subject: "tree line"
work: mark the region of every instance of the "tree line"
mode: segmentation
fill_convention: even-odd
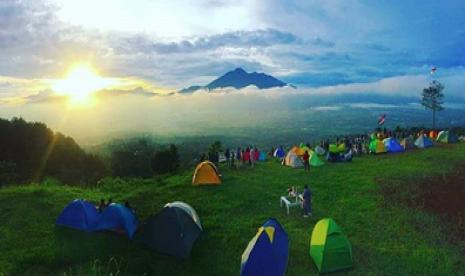
[[[86,152],[71,138],[59,133],[55,133],[44,124],[39,122],[27,122],[21,118],[15,118],[8,120],[0,118],[0,184],[39,182],[48,176],[67,184],[92,185],[104,177],[108,176],[131,177],[150,177],[156,174],[170,173],[176,171],[179,166],[179,159],[176,146],[174,145],[156,150],[154,145],[142,139],[134,142],[122,144],[112,149],[110,156],[106,158]]]

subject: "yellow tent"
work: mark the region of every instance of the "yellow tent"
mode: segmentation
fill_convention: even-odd
[[[192,184],[195,185],[218,185],[222,183],[219,174],[218,170],[214,164],[209,161],[205,161],[199,164],[198,164],[195,170],[193,177]]]

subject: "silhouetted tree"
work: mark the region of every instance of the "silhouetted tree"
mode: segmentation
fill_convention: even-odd
[[[436,117],[436,112],[440,111],[444,109],[443,105],[443,101],[444,95],[442,92],[444,90],[444,86],[439,82],[435,80],[431,82],[429,87],[423,89],[422,96],[421,104],[427,109],[433,110],[432,111],[432,129],[435,129]]]
[[[152,160],[152,168],[154,172],[159,174],[168,173],[172,173],[176,171],[178,169],[179,165],[179,157],[176,146],[172,143],[169,148],[169,149],[156,152]]]
[[[0,165],[0,174],[11,182],[17,182],[40,181],[45,177],[50,176],[68,184],[82,183],[89,184],[96,181],[96,176],[106,175],[105,164],[96,156],[91,157],[83,150],[79,146],[73,139],[52,131],[43,123],[27,122],[20,118],[13,118],[11,121],[0,119]],[[90,177],[86,170],[91,171],[94,177]],[[92,163],[87,163],[90,157],[92,159]]]

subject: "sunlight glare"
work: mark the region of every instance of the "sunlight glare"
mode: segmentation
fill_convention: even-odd
[[[111,84],[111,80],[100,77],[90,65],[80,64],[72,67],[67,75],[64,79],[58,80],[53,84],[52,89],[59,95],[68,96],[71,104],[86,105],[91,103],[93,93],[105,88]]]

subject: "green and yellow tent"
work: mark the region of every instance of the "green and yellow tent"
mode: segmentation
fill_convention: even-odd
[[[353,266],[353,262],[351,244],[334,220],[330,218],[325,218],[318,221],[313,230],[310,243],[310,255],[314,261],[320,273],[334,272],[351,268]]]
[[[385,145],[382,140],[376,139],[372,139],[369,145],[370,152],[378,154],[381,153],[386,153],[387,151]]]

